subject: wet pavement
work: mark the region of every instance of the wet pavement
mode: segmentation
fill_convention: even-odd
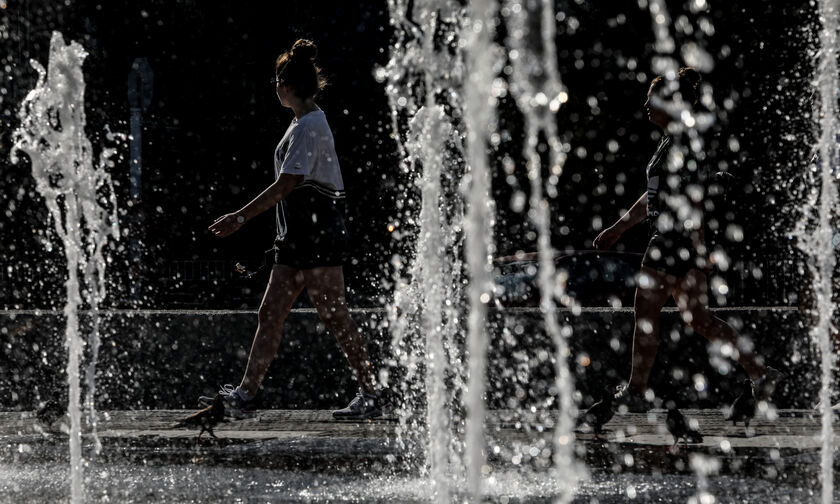
[[[215,429],[218,440],[205,435],[197,442],[197,430],[172,427],[173,423],[189,414],[190,410],[151,410],[147,411],[99,411],[98,434],[102,448],[96,459],[101,462],[124,462],[150,464],[196,464],[342,472],[364,469],[376,472],[409,472],[422,462],[423,443],[412,443],[407,434],[417,432],[410,424],[393,418],[362,421],[335,421],[327,410],[269,410],[259,412],[255,418],[221,423]],[[665,426],[665,410],[654,410],[646,414],[615,414],[599,440],[584,426],[577,431],[578,452],[590,469],[614,472],[666,474],[692,473],[688,458],[697,453],[716,458],[722,464],[716,473],[774,479],[810,479],[819,468],[820,419],[814,410],[780,410],[757,416],[746,430],[742,422],[733,427],[720,410],[686,410],[682,411],[704,436],[702,443],[679,443],[675,449]],[[531,467],[537,470],[550,467],[553,415],[498,409],[489,413],[487,423],[488,463],[491,468]],[[0,412],[0,457],[22,463],[60,462],[68,458],[66,427],[63,418],[48,426],[38,421],[31,412]],[[85,444],[92,453],[93,437],[85,435]]]
[[[215,430],[218,440],[205,435],[196,443],[197,430],[171,427],[190,410],[99,411],[98,434],[102,447],[96,455],[92,436],[85,434],[85,488],[90,502],[333,502],[437,502],[423,464],[424,443],[411,441],[410,434],[422,439],[422,428],[394,418],[360,422],[332,420],[329,410],[265,410],[252,419],[222,423]],[[715,496],[717,503],[819,502],[820,420],[812,410],[780,410],[765,418],[755,418],[747,432],[741,423],[734,427],[719,410],[682,410],[704,436],[703,442],[673,447],[673,440],[665,426],[665,410],[655,410],[647,414],[617,414],[604,428],[603,439],[597,439],[584,427],[576,432],[579,457],[585,460],[589,474],[576,485],[574,503],[681,502],[701,496],[701,487]],[[548,503],[567,491],[551,463],[553,412],[498,410],[488,412],[484,503]],[[64,418],[46,427],[29,412],[0,412],[0,503],[66,502],[68,491],[68,438]],[[467,485],[453,472],[452,497],[462,494]],[[697,478],[697,459],[706,460],[708,477]]]

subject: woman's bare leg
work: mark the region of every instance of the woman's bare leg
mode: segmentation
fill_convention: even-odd
[[[316,308],[320,317],[328,329],[334,334],[347,357],[350,364],[363,391],[371,394],[375,393],[374,378],[372,368],[368,355],[366,342],[351,317],[346,303],[343,273],[340,266],[321,267],[303,271],[306,288],[311,300]]]
[[[693,269],[680,280],[674,292],[674,298],[681,312],[683,320],[690,328],[710,341],[718,341],[730,344],[737,353],[737,360],[754,382],[765,374],[766,368],[763,364],[757,362],[751,350],[742,348],[738,345],[738,336],[734,329],[725,322],[711,313],[708,307],[707,279],[705,274],[699,270]]]
[[[633,337],[632,364],[628,388],[633,395],[644,396],[652,367],[654,363],[659,343],[659,319],[660,313],[673,289],[673,277],[643,266],[641,272],[634,302],[634,315],[635,323]]]
[[[282,337],[282,326],[295,300],[303,289],[304,281],[302,272],[288,266],[276,265],[272,268],[270,277],[258,314],[259,324],[254,338],[245,372],[239,388],[246,394],[252,396],[256,394],[268,368],[273,360],[279,347]]]

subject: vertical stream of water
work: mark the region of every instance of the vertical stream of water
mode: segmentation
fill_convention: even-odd
[[[562,173],[565,156],[557,131],[556,114],[563,101],[562,87],[558,70],[555,43],[555,18],[553,2],[546,0],[538,3],[513,0],[506,3],[508,34],[507,42],[514,71],[511,75],[511,90],[525,119],[526,139],[523,151],[527,166],[530,183],[530,217],[538,232],[540,306],[546,331],[555,345],[555,382],[558,394],[555,403],[558,413],[554,430],[554,454],[555,476],[560,488],[567,489],[558,500],[568,503],[574,495],[572,491],[581,472],[575,460],[574,431],[577,411],[574,399],[574,385],[568,364],[570,352],[566,339],[570,334],[570,328],[562,329],[557,319],[556,302],[562,298],[563,282],[558,282],[554,262],[554,253],[551,243],[551,216],[545,192],[556,193],[552,181],[556,181]],[[538,151],[541,133],[548,145],[548,177],[543,176],[543,161]],[[549,186],[547,190],[542,189],[545,179]]]
[[[822,458],[821,463],[822,501],[826,504],[833,502],[834,447],[833,412],[831,406],[832,384],[836,357],[832,346],[833,318],[835,310],[833,299],[833,277],[836,260],[832,239],[838,203],[837,179],[839,162],[838,155],[838,87],[840,83],[838,79],[837,46],[838,15],[840,11],[840,0],[820,0],[819,5],[819,14],[822,24],[819,36],[820,49],[816,63],[816,82],[819,94],[819,126],[817,179],[811,192],[809,204],[817,211],[816,229],[812,232],[799,234],[799,246],[813,259],[809,262],[817,304],[818,320],[811,333],[818,344],[821,356],[821,376],[820,403],[822,407]]]
[[[482,471],[485,466],[485,438],[484,425],[486,413],[485,403],[487,351],[490,342],[487,324],[487,304],[491,301],[492,284],[490,259],[493,233],[493,209],[487,148],[494,121],[495,114],[491,99],[490,87],[495,76],[493,66],[496,4],[491,0],[475,0],[469,4],[464,37],[467,78],[464,84],[465,122],[467,137],[467,161],[469,168],[469,177],[465,186],[467,205],[467,214],[465,222],[467,268],[470,282],[468,289],[469,310],[467,335],[468,377],[465,402],[467,413],[465,440],[467,488],[472,502],[480,502],[482,493]]]
[[[20,106],[19,117],[21,123],[14,136],[13,161],[17,163],[17,152],[24,152],[30,159],[37,190],[45,200],[54,228],[64,246],[67,268],[65,317],[66,321],[65,341],[68,352],[67,371],[69,391],[68,413],[70,418],[71,503],[84,502],[83,471],[85,462],[82,450],[82,425],[80,369],[86,342],[81,333],[78,312],[85,302],[90,306],[92,314],[86,400],[88,418],[97,450],[95,399],[95,367],[99,345],[99,330],[98,309],[106,294],[104,247],[110,237],[119,238],[116,201],[110,178],[104,168],[114,151],[107,149],[102,152],[98,165],[94,164],[93,149],[85,134],[84,94],[85,88],[82,65],[87,54],[82,46],[74,42],[66,45],[61,34],[55,31],[52,36],[47,70],[36,61],[30,62],[38,74],[37,84]]]

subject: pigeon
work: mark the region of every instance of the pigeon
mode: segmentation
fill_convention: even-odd
[[[196,441],[200,440],[202,434],[206,431],[214,438],[218,439],[213,432],[213,427],[217,424],[224,421],[224,414],[225,410],[223,397],[218,394],[214,397],[212,404],[201,410],[188,416],[182,420],[172,425],[173,428],[190,427],[200,427],[201,430],[196,439]]]
[[[732,405],[729,417],[725,420],[731,420],[735,426],[737,421],[744,421],[747,429],[751,420],[754,416],[756,411],[756,399],[754,393],[753,383],[750,379],[745,379],[744,384],[745,389],[743,393],[737,397]]]
[[[601,400],[596,402],[581,415],[578,420],[578,425],[585,423],[591,426],[595,434],[595,439],[600,439],[598,435],[602,433],[602,427],[611,419],[615,412],[614,403],[614,394],[608,390],[601,396]]]
[[[46,426],[50,426],[57,420],[65,415],[67,411],[67,406],[58,402],[56,399],[49,399],[37,409],[35,413],[35,417]]]
[[[667,428],[674,438],[674,447],[676,447],[680,439],[684,439],[686,446],[688,442],[699,443],[703,441],[703,436],[697,431],[690,428],[684,416],[673,404],[668,410],[666,421]]]

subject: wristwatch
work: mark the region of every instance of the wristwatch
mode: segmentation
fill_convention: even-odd
[[[245,222],[245,217],[241,215],[236,215],[236,222],[240,224],[246,223]]]

